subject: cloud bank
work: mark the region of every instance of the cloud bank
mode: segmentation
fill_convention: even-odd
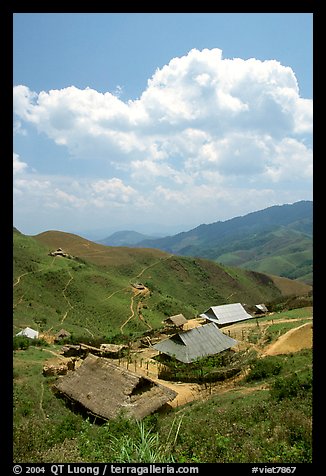
[[[148,81],[146,89],[138,99],[124,102],[111,92],[101,93],[89,88],[82,90],[72,86],[59,90],[35,92],[23,85],[14,86],[14,112],[16,120],[15,131],[21,130],[23,123],[32,125],[37,131],[68,151],[73,160],[86,162],[98,172],[98,179],[57,176],[43,177],[29,171],[27,164],[14,153],[15,184],[16,198],[36,196],[38,188],[28,186],[28,181],[47,182],[47,200],[42,200],[42,206],[61,206],[89,213],[91,209],[114,215],[116,209],[125,214],[126,221],[131,210],[141,209],[149,217],[155,214],[158,219],[177,221],[183,216],[192,222],[212,221],[278,203],[296,201],[311,193],[312,171],[312,149],[311,145],[313,105],[310,99],[301,98],[294,71],[275,60],[262,61],[255,59],[223,59],[221,49],[193,49],[186,56],[173,58],[168,64],[157,70]]]

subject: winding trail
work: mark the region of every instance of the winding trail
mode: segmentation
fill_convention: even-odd
[[[17,284],[19,284],[22,277],[35,272],[37,271],[32,271],[30,272],[26,272],[22,274],[19,276],[18,276],[17,280],[13,285],[14,288]]]
[[[65,293],[67,289],[71,282],[74,278],[69,269],[68,272],[68,273],[70,277],[64,288],[62,292],[64,298],[68,304],[69,308],[65,313],[61,321],[62,324],[70,311],[75,307],[71,305],[71,304]]]
[[[172,258],[175,255],[169,255],[169,256],[165,258],[161,258],[159,261],[155,262],[148,266],[142,269],[141,272],[135,277],[137,278],[141,277],[144,272],[148,270],[148,269],[157,265]]]
[[[134,298],[140,294],[139,292],[137,293],[132,295],[131,300],[130,306],[131,314],[127,319],[120,327],[120,331],[123,335],[123,329],[126,324],[134,317],[135,313],[133,308],[134,304]]]
[[[54,257],[49,266],[44,266],[40,269],[39,270],[31,271],[23,273],[19,276],[18,277],[16,281],[13,285],[13,287],[20,283],[22,277],[27,276],[25,275],[41,272],[52,267],[56,258],[57,257]]]
[[[173,257],[173,255],[169,255],[168,257],[160,259],[160,260],[153,263],[145,267],[133,278],[129,279],[129,286],[119,289],[115,291],[105,298],[104,297],[104,301],[109,299],[113,297],[117,293],[129,290],[135,280],[135,279],[139,278],[143,275],[145,271]],[[120,331],[123,335],[123,329],[129,321],[135,317],[134,304],[134,299],[138,296],[142,294],[144,298],[149,293],[149,289],[145,288],[144,290],[132,294],[131,298],[130,307],[131,313],[129,317],[123,323],[120,327]],[[145,321],[140,311],[140,303],[138,303],[137,308],[137,313],[139,317],[150,330],[153,329],[151,325]]]
[[[118,293],[129,289],[129,286],[127,286],[112,293],[108,296],[106,298],[105,297],[103,301],[107,300],[114,296],[114,295]]]

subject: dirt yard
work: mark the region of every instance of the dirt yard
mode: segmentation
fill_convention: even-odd
[[[313,323],[307,323],[300,326],[290,330],[281,336],[273,343],[269,346],[265,348],[264,353],[266,355],[272,355],[285,354],[302,350],[308,348],[312,348],[313,327]]]

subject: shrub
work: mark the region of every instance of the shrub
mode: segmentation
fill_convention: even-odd
[[[276,379],[271,388],[270,391],[271,398],[280,401],[286,398],[294,398],[300,396],[304,396],[307,391],[311,391],[312,387],[312,377],[311,373],[300,379],[296,374],[295,374],[288,378],[284,377],[280,377]]]
[[[282,369],[282,365],[279,361],[272,357],[271,358],[265,357],[267,358],[257,360],[251,365],[251,369],[249,373],[246,378],[247,381],[259,380],[273,376],[278,375]]]
[[[49,346],[49,345],[46,340],[45,340],[41,338],[42,339],[35,339],[29,344],[32,345],[39,347],[44,347]]]
[[[30,344],[30,339],[25,336],[15,336],[13,339],[13,350],[17,350],[20,349],[24,350],[28,349],[28,348]]]

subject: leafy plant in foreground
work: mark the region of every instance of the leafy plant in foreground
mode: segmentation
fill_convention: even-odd
[[[182,419],[179,420],[175,432],[174,439],[172,433],[175,422],[174,418],[172,425],[165,443],[161,443],[159,437],[158,433],[152,433],[151,429],[146,429],[145,425],[142,421],[137,423],[138,430],[139,432],[136,438],[125,435],[119,438],[115,437],[112,438],[112,448],[114,456],[116,462],[125,463],[133,463],[137,462],[150,463],[158,463],[175,462],[171,451],[177,439],[181,425]]]

